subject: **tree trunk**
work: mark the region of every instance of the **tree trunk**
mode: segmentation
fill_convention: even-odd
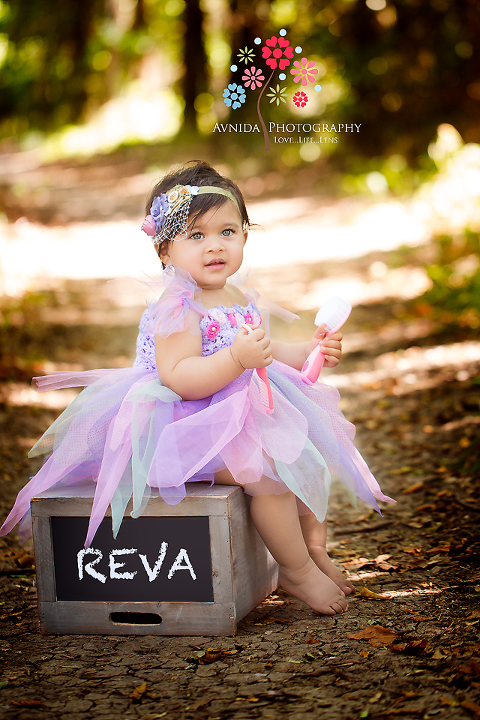
[[[183,124],[184,128],[197,132],[197,113],[195,109],[195,101],[198,95],[207,90],[207,60],[204,41],[203,21],[204,17],[199,0],[187,0],[184,15],[185,31],[183,51],[184,65],[184,74],[182,82],[182,87],[185,105]]]

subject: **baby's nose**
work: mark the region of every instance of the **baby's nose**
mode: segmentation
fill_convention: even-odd
[[[210,238],[209,237],[208,247],[208,251],[213,252],[223,248],[224,246],[222,237],[214,236]]]

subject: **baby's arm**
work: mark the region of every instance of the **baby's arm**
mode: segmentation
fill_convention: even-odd
[[[222,349],[211,355],[202,357],[202,346],[201,335],[193,334],[188,330],[173,334],[165,339],[155,336],[155,349],[157,369],[162,384],[176,392],[185,400],[193,400],[207,397],[220,390],[239,376],[247,368],[265,367],[272,362],[270,341],[260,327],[249,335],[245,329],[240,328],[231,347]]]
[[[301,370],[310,352],[319,344],[321,345],[321,350],[325,355],[325,360],[324,365],[327,367],[335,367],[340,361],[342,354],[342,348],[341,343],[343,336],[341,332],[337,331],[324,340],[325,330],[325,325],[321,325],[315,332],[310,342],[296,343],[284,343],[276,341],[272,341],[272,354],[275,359],[299,370]]]

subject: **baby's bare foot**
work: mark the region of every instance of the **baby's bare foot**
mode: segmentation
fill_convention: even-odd
[[[326,575],[347,595],[354,593],[355,589],[354,585],[347,581],[341,572],[333,563],[327,553],[326,548],[319,546],[309,548],[309,553],[314,562],[321,571]]]
[[[295,571],[288,570],[281,566],[279,581],[281,586],[290,593],[310,606],[314,610],[325,615],[333,615],[344,612],[349,608],[345,596],[336,583],[317,567],[311,558],[306,565],[299,570]]]

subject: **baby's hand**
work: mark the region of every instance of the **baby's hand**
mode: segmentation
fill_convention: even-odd
[[[335,367],[340,361],[342,354],[342,347],[341,342],[343,338],[342,333],[338,331],[329,335],[326,332],[326,325],[322,324],[315,332],[310,345],[309,352],[311,352],[319,343],[321,351],[325,356],[324,367]]]
[[[243,368],[260,368],[268,366],[273,360],[271,352],[271,342],[269,338],[265,336],[265,332],[261,327],[249,332],[242,326],[238,331],[234,341],[230,349],[233,357],[236,362],[240,363]]]

